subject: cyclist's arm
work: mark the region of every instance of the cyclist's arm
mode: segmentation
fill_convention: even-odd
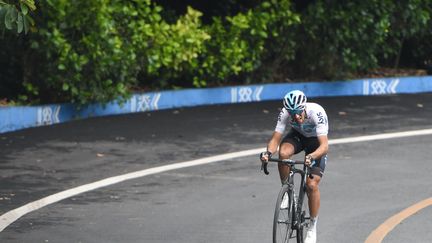
[[[267,146],[267,151],[271,152],[272,154],[276,153],[279,145],[281,141],[282,137],[283,134],[276,131],[274,131],[272,136]]]
[[[319,146],[315,151],[309,154],[310,155],[314,158],[319,158],[326,154],[327,154],[328,150],[328,139],[327,135],[322,135],[317,137],[318,138]]]
[[[288,114],[286,110],[282,109],[279,114],[277,124],[272,136],[267,146],[267,151],[272,153],[273,154],[277,152],[280,143],[287,124]]]
[[[316,111],[312,116],[312,118],[315,122],[317,124],[316,131],[319,144],[319,146],[315,151],[310,154],[314,159],[319,158],[327,154],[328,150],[328,119],[326,114],[323,108],[321,106],[321,109]]]

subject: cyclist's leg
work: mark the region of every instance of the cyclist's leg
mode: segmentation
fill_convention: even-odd
[[[320,176],[316,175],[314,175],[312,179],[310,178],[307,179],[307,189],[309,209],[311,218],[315,218],[318,216],[320,205],[320,196],[319,185],[321,178]]]
[[[290,143],[283,143],[280,145],[279,152],[279,158],[282,159],[289,159],[294,153],[294,146]],[[278,169],[280,177],[282,183],[284,183],[288,176],[290,172],[290,167],[285,165],[281,163],[278,163]]]
[[[325,155],[320,158],[315,159],[314,163],[311,169],[311,172],[313,176],[313,179],[307,178],[306,184],[307,184],[308,203],[309,205],[310,216],[315,222],[317,217],[318,217],[320,205],[320,197],[319,184],[322,178],[325,168],[327,160],[327,155]],[[319,145],[317,138],[307,138],[304,142],[305,149],[305,153],[307,154],[311,153],[317,149]],[[314,221],[314,226],[316,225]]]
[[[302,146],[300,140],[300,134],[294,130],[292,129],[283,139],[280,145],[279,152],[279,158],[282,159],[287,159],[291,158],[291,156],[298,153],[302,150]],[[278,164],[278,169],[280,176],[281,182],[284,183],[286,179],[287,179],[290,172],[290,167],[285,165],[281,163]]]
[[[313,165],[311,169],[311,173],[313,176],[313,178],[307,178],[306,185],[307,183],[307,190],[309,201],[310,216],[315,219],[318,215],[320,206],[320,197],[319,184],[323,175],[324,172],[327,159],[327,155],[324,155],[324,156],[315,160],[315,164]]]

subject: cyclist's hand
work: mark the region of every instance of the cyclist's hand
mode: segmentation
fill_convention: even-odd
[[[309,154],[305,156],[305,160],[304,161],[305,165],[310,167],[312,164],[314,160],[314,158]]]
[[[260,160],[263,162],[268,162],[269,158],[270,159],[272,155],[272,153],[268,151],[264,152],[263,151],[260,155]]]

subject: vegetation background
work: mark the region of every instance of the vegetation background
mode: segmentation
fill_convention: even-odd
[[[432,0],[361,0],[345,1],[323,0],[228,0],[210,1],[188,0],[40,0],[0,0],[0,99],[7,105],[70,102],[82,105],[94,102],[122,101],[135,91],[208,87],[260,83],[345,80],[362,77],[378,76],[423,75],[432,72],[432,46],[430,42],[432,35]]]

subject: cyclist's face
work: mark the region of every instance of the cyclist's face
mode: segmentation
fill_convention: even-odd
[[[288,110],[288,112],[289,112],[291,116],[294,121],[300,124],[304,122],[305,118],[305,114],[304,110]]]

